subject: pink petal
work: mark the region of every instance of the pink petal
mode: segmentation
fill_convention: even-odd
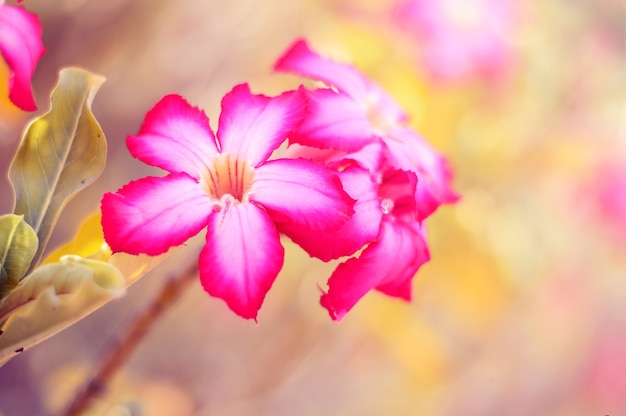
[[[351,161],[368,170],[373,177],[377,175],[381,168],[383,156],[383,146],[381,140],[377,140],[363,147],[357,151],[346,154],[342,159]]]
[[[359,258],[351,258],[337,267],[329,279],[328,284],[329,288],[328,293],[323,294],[320,300],[321,305],[326,308],[333,320],[341,320],[350,309],[369,291],[379,286],[381,290],[400,284],[411,278],[423,262],[422,240],[418,238],[411,228],[388,220],[383,220],[377,241],[371,244],[364,250]]]
[[[345,93],[357,101],[364,103],[368,97],[369,83],[362,74],[353,67],[349,65],[339,63],[322,57],[311,50],[305,40],[300,39],[295,41],[283,56],[279,58],[274,67],[277,71],[287,72],[317,80],[322,81],[328,85],[335,87],[340,91]]]
[[[260,208],[250,203],[232,205],[210,217],[207,235],[207,241],[200,256],[200,277],[203,287],[210,295],[223,299],[234,312],[247,319],[255,319],[266,295],[283,265],[284,250],[280,243],[279,235],[268,215]]]
[[[252,95],[247,84],[242,84],[233,88],[233,90],[224,96],[222,102],[222,110],[219,121],[218,136],[222,153],[228,153],[240,159],[247,160],[254,166],[266,161],[270,154],[284,142],[291,131],[295,129],[302,120],[305,110],[305,103],[302,90],[286,92],[279,96],[272,98],[261,95]]]
[[[405,221],[411,222],[416,220],[415,214],[418,209],[416,202],[415,194],[418,181],[416,174],[412,172],[393,169],[387,169],[380,172],[380,184],[377,192],[382,200],[389,199],[392,203],[392,207],[388,207],[388,213],[397,218],[401,218]]]
[[[304,227],[311,230],[320,231],[326,231],[335,229],[348,221],[354,212],[353,207],[355,201],[344,191],[337,175],[323,165],[304,159],[281,159],[270,161],[256,169],[251,191],[250,199],[262,205],[268,212],[279,228],[285,223],[292,227]]]
[[[334,149],[324,149],[306,146],[298,144],[290,144],[283,155],[285,158],[292,159],[303,158],[322,163],[326,163],[337,160],[341,160],[346,153],[342,151]]]
[[[367,116],[369,112],[374,112],[374,118],[400,122],[405,121],[408,117],[402,108],[377,84],[369,80],[353,66],[336,62],[322,57],[311,50],[304,40],[297,40],[285,54],[275,63],[275,70],[292,73],[309,78],[321,81],[335,88],[351,97],[362,108],[363,113]]]
[[[452,188],[452,172],[446,159],[433,148],[421,137],[411,129],[405,128],[398,128],[390,132],[390,137],[384,141],[388,149],[390,163],[397,168],[411,171],[416,173],[418,177],[418,182],[416,190],[416,196],[420,219],[424,219],[431,214],[442,204],[456,202],[459,197]]]
[[[327,261],[341,257],[351,255],[366,244],[372,242],[378,235],[382,214],[380,203],[376,190],[376,186],[372,181],[368,172],[361,168],[354,166],[347,168],[338,174],[345,190],[349,196],[357,200],[354,206],[355,213],[349,221],[336,230],[321,233],[290,224],[281,224],[280,231],[287,235],[312,256]]]
[[[306,92],[307,104],[307,115],[297,130],[289,136],[290,142],[320,148],[330,148],[348,151],[356,150],[371,142],[374,134],[369,120],[362,106],[349,97],[330,89],[318,89]]]
[[[41,25],[36,15],[30,13],[21,8],[0,3],[0,52],[7,63],[10,70],[9,87],[9,97],[14,104],[25,111],[33,111],[37,109],[31,87],[31,80],[39,59],[45,52],[41,39],[42,33]]]
[[[114,252],[125,252],[131,254],[140,254],[159,255],[174,246],[178,246],[197,233],[207,224],[207,219],[213,211],[213,205],[210,199],[194,179],[183,173],[161,177],[148,177],[131,182],[114,193],[106,193],[102,200],[102,222],[105,239]]]
[[[377,290],[389,296],[397,297],[410,302],[412,295],[412,279],[419,268],[424,264],[430,260],[430,255],[428,246],[426,242],[425,236],[417,223],[410,224],[405,224],[408,230],[412,231],[413,237],[412,241],[416,255],[412,264],[406,267],[403,273],[396,275],[391,274],[376,286]]]
[[[382,159],[382,143],[377,137],[376,140],[354,152],[347,153],[342,151],[330,149],[319,149],[296,144],[290,145],[284,155],[287,158],[304,158],[326,164],[334,169],[340,170],[347,166],[355,164],[368,170],[374,178],[377,174],[381,167]]]
[[[207,164],[218,152],[214,135],[209,125],[209,121],[203,111],[191,105],[178,95],[167,95],[160,100],[147,114],[138,136],[128,136],[127,143],[129,150],[133,156],[147,164],[159,167],[172,173],[179,172],[185,172],[197,179],[204,170]]]

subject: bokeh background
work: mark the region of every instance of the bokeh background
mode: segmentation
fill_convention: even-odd
[[[46,51],[33,81],[41,114],[48,108],[48,97],[62,66],[81,66],[108,78],[92,105],[109,141],[108,166],[98,182],[73,200],[62,215],[50,247],[71,239],[81,219],[98,209],[101,193],[115,190],[130,180],[157,172],[130,157],[124,145],[126,134],[136,134],[147,110],[166,93],[178,93],[205,109],[213,123],[218,119],[220,98],[237,83],[249,82],[256,93],[274,94],[303,82],[294,77],[271,73],[273,62],[296,37],[306,36],[320,53],[354,64],[390,91],[412,115],[412,124],[451,160],[461,201],[442,208],[427,220],[432,259],[414,279],[414,300],[408,304],[372,292],[337,325],[318,304],[319,291],[333,266],[313,260],[288,242],[288,261],[261,309],[258,325],[240,319],[195,283],[147,336],[97,405],[97,414],[116,415],[611,415],[626,415],[626,7],[622,0],[449,0],[413,1],[413,9],[394,0],[361,1],[355,0],[205,0],[165,1],[27,0],[21,4],[41,18]],[[115,339],[181,263],[170,260],[131,287],[126,296],[0,367],[0,414],[12,416],[53,414],[63,408]],[[0,101],[0,165],[5,173],[29,116]],[[0,213],[11,212],[13,199],[5,174],[0,176]]]

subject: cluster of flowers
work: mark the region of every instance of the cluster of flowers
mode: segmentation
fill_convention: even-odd
[[[352,255],[335,269],[320,300],[333,319],[339,320],[372,288],[391,296],[410,300],[412,277],[429,258],[423,221],[441,205],[458,199],[450,187],[451,173],[444,158],[407,125],[407,115],[386,93],[351,66],[329,60],[313,52],[304,40],[297,40],[275,65],[276,71],[293,73],[325,83],[329,87],[310,90],[301,87],[274,97],[252,94],[247,84],[238,85],[224,96],[216,135],[205,113],[176,95],[166,96],[148,112],[138,135],[127,137],[130,154],[142,161],[170,172],[165,177],[148,177],[133,181],[114,193],[105,194],[102,201],[102,222],[105,238],[114,252],[157,255],[183,243],[206,227],[206,242],[199,257],[199,273],[202,285],[210,295],[223,299],[234,312],[245,318],[255,319],[266,295],[282,267],[285,255],[278,234],[286,235],[314,257],[326,261]],[[269,158],[287,138],[289,145],[282,158]]]
[[[299,39],[278,61],[274,69],[322,81],[328,87],[309,90],[302,88],[273,97],[252,94],[246,84],[237,86],[223,98],[217,134],[212,133],[207,116],[177,95],[165,96],[148,114],[138,136],[128,136],[128,148],[135,158],[170,172],[166,177],[147,177],[130,183],[115,193],[106,193],[102,201],[104,237],[114,252],[159,255],[208,227],[206,242],[199,259],[201,283],[211,295],[222,298],[234,312],[245,318],[255,318],[283,263],[285,254],[278,235],[284,233],[312,256],[325,261],[352,256],[338,266],[328,280],[328,291],[321,296],[321,303],[335,320],[339,320],[371,289],[408,300],[411,296],[411,280],[421,265],[430,259],[425,237],[424,220],[441,205],[458,199],[450,187],[451,175],[444,158],[408,126],[408,115],[377,85],[369,81],[353,67],[325,59],[309,49],[305,41]],[[36,16],[0,0],[0,51],[9,68],[9,99],[25,111],[37,110],[30,83],[37,64],[45,51],[41,39],[41,26]],[[287,138],[290,144],[282,159],[269,159]]]
[[[31,80],[40,57],[46,52],[41,41],[42,31],[41,26],[36,16],[17,6],[6,5],[3,0],[0,0],[0,51],[10,71],[9,84],[9,98],[19,108],[26,111],[33,111],[37,109],[31,87]]]

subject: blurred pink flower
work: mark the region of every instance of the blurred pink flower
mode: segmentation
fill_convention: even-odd
[[[10,70],[9,85],[9,98],[18,107],[26,111],[33,111],[37,109],[31,87],[31,80],[39,59],[45,52],[41,39],[42,31],[37,16],[28,12],[20,7],[7,5],[0,1],[0,52],[4,58]]]
[[[389,167],[413,172],[418,178],[415,195],[418,220],[422,220],[434,212],[441,204],[454,202],[459,198],[451,187],[452,174],[445,158],[439,154],[416,132],[408,126],[408,116],[398,104],[378,85],[370,81],[352,66],[338,63],[322,57],[312,51],[304,40],[297,40],[277,62],[274,68],[278,71],[289,72],[324,82],[335,89],[318,89],[306,92],[308,105],[307,115],[302,123],[290,137],[290,142],[318,148],[335,149],[347,152],[355,152],[374,142],[382,142],[382,157]],[[370,166],[371,174],[377,174],[378,166]]]
[[[455,81],[472,77],[496,78],[503,74],[512,61],[512,50],[508,42],[516,24],[514,5],[511,0],[399,0],[395,6],[393,18],[398,27],[405,31],[415,39],[416,48],[426,68],[434,79],[442,81]]]
[[[626,169],[623,164],[617,163],[607,163],[599,168],[597,173],[596,180],[590,187],[595,190],[597,208],[603,219],[619,227],[620,233],[626,232]]]
[[[102,201],[102,221],[105,238],[114,252],[141,253],[156,255],[181,244],[207,226],[206,244],[200,254],[199,269],[202,285],[209,294],[223,299],[234,312],[245,318],[256,318],[265,296],[283,265],[284,250],[279,241],[279,229],[295,240],[301,240],[300,234],[315,235],[340,227],[353,213],[354,200],[345,193],[337,176],[322,164],[303,159],[268,159],[303,118],[305,106],[302,90],[287,92],[274,98],[251,94],[246,84],[236,87],[223,98],[217,136],[213,132],[203,111],[191,106],[179,96],[166,96],[149,111],[138,136],[128,136],[128,145],[131,155],[146,163],[170,172],[166,177],[148,177],[129,183],[117,192],[105,194]]]
[[[597,404],[608,411],[614,411],[609,414],[618,414],[626,408],[626,379],[624,375],[626,371],[626,338],[624,324],[605,323],[606,328],[601,329],[594,339],[588,356],[589,360],[586,364],[586,373],[584,373],[584,389]]]
[[[621,251],[626,243],[626,192],[626,168],[623,160],[608,158],[601,158],[584,181],[576,182],[572,196],[573,203],[581,205],[581,209],[577,211],[585,227],[591,227],[594,233],[601,231],[603,238],[607,238],[614,247]]]

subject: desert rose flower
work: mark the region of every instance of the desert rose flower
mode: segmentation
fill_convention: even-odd
[[[367,246],[358,257],[353,257],[342,263],[335,269],[328,281],[328,291],[322,295],[320,302],[328,311],[332,319],[341,320],[350,309],[370,290],[375,289],[388,295],[411,301],[411,282],[419,268],[431,258],[425,238],[423,224],[416,220],[415,194],[416,177],[411,171],[387,170],[383,175],[378,186],[379,205],[382,215],[380,226],[376,240]]]
[[[328,281],[328,291],[323,293],[320,302],[328,311],[333,320],[341,320],[356,303],[370,291],[375,289],[388,295],[406,300],[411,300],[411,282],[420,267],[430,259],[423,222],[419,221],[415,195],[417,180],[415,173],[390,168],[383,162],[375,163],[380,152],[380,146],[366,146],[362,151],[354,153],[343,153],[303,146],[295,144],[288,149],[287,155],[291,157],[305,157],[325,163],[338,171],[345,190],[356,200],[354,217],[338,230],[314,237],[304,238],[306,244],[301,244],[307,251],[324,260],[353,254],[345,251],[348,247],[352,248],[364,242],[363,238],[367,238],[366,245],[361,253],[346,260],[335,269]],[[376,165],[379,169],[377,175],[371,176],[368,167]]]
[[[301,121],[306,108],[302,90],[287,92],[274,98],[251,94],[247,84],[236,86],[223,99],[217,134],[213,133],[205,114],[177,95],[166,96],[149,111],[138,136],[128,136],[128,146],[132,155],[145,163],[159,167],[170,173],[164,177],[148,177],[129,183],[117,192],[105,194],[102,201],[102,221],[105,238],[114,252],[161,254],[207,228],[206,244],[200,254],[199,271],[202,285],[209,294],[223,299],[234,312],[245,318],[255,319],[265,297],[283,264],[284,250],[279,239],[279,229],[295,240],[300,240],[300,234],[314,235],[338,228],[348,221],[353,213],[354,200],[345,193],[336,174],[322,164],[304,159],[268,159]]]
[[[277,62],[274,68],[278,71],[292,73],[323,82],[334,88],[322,88],[306,92],[308,110],[304,121],[290,137],[290,142],[312,147],[350,152],[357,152],[373,142],[382,142],[383,158],[391,168],[413,172],[418,178],[415,196],[419,220],[423,220],[435,211],[441,204],[454,202],[459,198],[451,187],[452,174],[445,158],[439,154],[416,132],[408,126],[408,116],[403,110],[380,86],[370,81],[354,67],[327,59],[313,52],[304,40],[297,40]],[[372,174],[378,174],[375,168]]]
[[[275,64],[276,71],[289,72],[323,82],[330,87],[306,91],[307,111],[305,119],[290,136],[286,157],[302,157],[324,163],[337,172],[347,193],[357,201],[353,218],[337,230],[313,238],[300,236],[306,242],[301,244],[307,251],[324,260],[348,255],[353,256],[338,265],[328,280],[328,290],[322,294],[320,302],[328,311],[332,319],[341,320],[370,290],[377,290],[390,296],[411,300],[411,282],[419,268],[431,258],[426,240],[424,220],[442,204],[456,201],[458,197],[451,187],[452,174],[444,157],[438,153],[415,131],[409,127],[407,114],[381,87],[370,81],[354,67],[324,58],[312,51],[304,40],[297,40]],[[341,251],[364,241],[362,251],[355,255]],[[367,237],[368,241],[347,237],[353,235]]]
[[[10,70],[9,83],[9,98],[18,107],[26,111],[33,111],[37,109],[31,87],[31,80],[38,62],[40,58],[45,52],[41,39],[42,33],[41,26],[36,16],[28,12],[21,7],[7,5],[0,1],[0,51]]]

